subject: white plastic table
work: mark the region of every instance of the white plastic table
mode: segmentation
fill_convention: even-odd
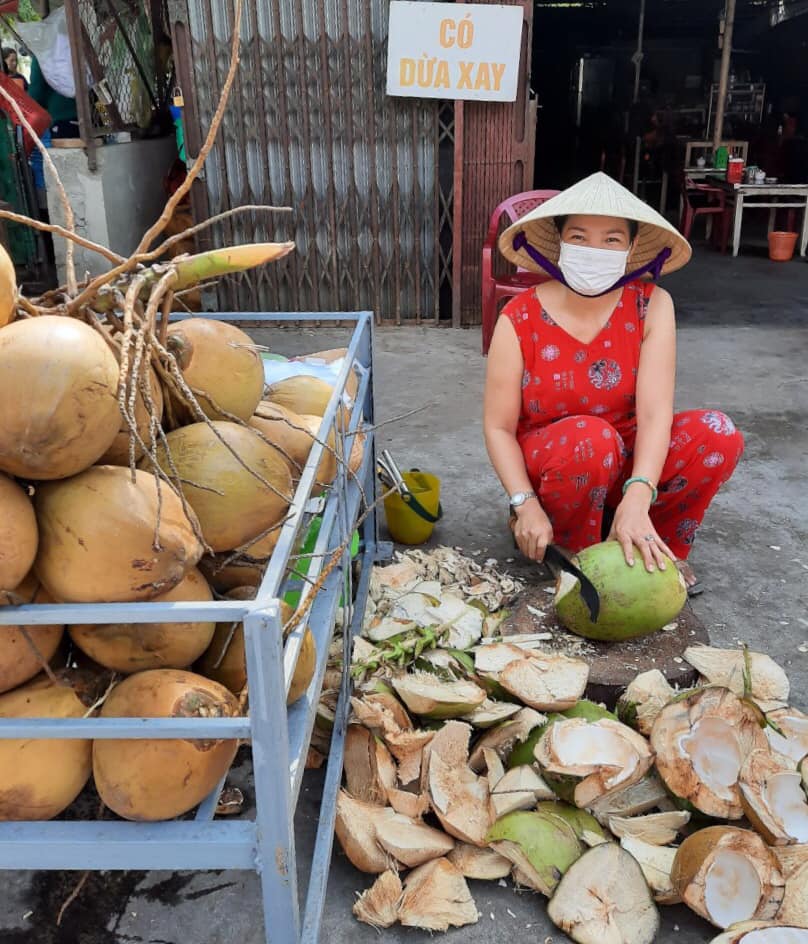
[[[732,248],[732,255],[737,257],[739,250],[744,208],[758,209],[769,208],[769,232],[773,231],[776,209],[798,209],[803,211],[803,219],[800,234],[800,255],[805,256],[808,243],[808,184],[773,184],[729,183],[715,175],[711,175],[710,182],[725,188],[734,204]]]

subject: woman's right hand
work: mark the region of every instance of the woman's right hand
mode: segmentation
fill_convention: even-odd
[[[513,530],[519,549],[526,557],[538,561],[543,560],[546,547],[553,542],[553,527],[548,517],[536,499],[532,499],[516,510],[516,520],[513,525]]]

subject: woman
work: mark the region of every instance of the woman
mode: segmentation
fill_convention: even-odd
[[[674,307],[669,293],[640,277],[674,271],[686,264],[692,254],[688,243],[664,218],[604,174],[594,174],[535,209],[504,231],[498,245],[505,256],[520,267],[546,272],[553,279],[510,300],[499,318],[489,351],[484,414],[485,438],[491,461],[510,498],[514,535],[523,554],[540,561],[548,544],[556,543],[572,553],[603,539],[605,511],[612,520],[608,536],[621,542],[627,562],[633,566],[638,552],[647,570],[665,569],[667,559],[678,562],[692,595],[702,590],[686,561],[709,502],[734,470],[743,450],[743,438],[730,419],[716,410],[693,410],[673,415],[676,346]]]
[[[28,82],[24,76],[18,71],[18,53],[11,47],[2,47],[3,71],[22,88],[23,91],[28,92]]]

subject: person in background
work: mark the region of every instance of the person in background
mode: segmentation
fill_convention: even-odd
[[[80,138],[75,98],[69,98],[60,94],[49,85],[43,75],[38,60],[34,57],[32,61],[30,86],[27,93],[50,113],[52,121],[50,130],[52,138]]]
[[[10,47],[2,47],[3,70],[6,74],[21,87],[23,91],[28,92],[29,84],[27,80],[18,70],[19,61],[17,51]]]

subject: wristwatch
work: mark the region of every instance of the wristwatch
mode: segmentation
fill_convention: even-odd
[[[511,508],[515,509],[521,506],[530,499],[537,497],[536,493],[532,491],[527,492],[520,492],[510,496],[509,503]]]

